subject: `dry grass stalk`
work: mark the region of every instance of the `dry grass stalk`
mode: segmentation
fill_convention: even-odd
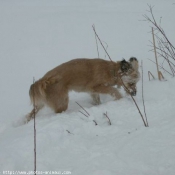
[[[79,111],[79,112],[88,118],[90,115],[78,102],[76,102],[78,106],[79,105],[86,113],[86,114],[81,111]],[[94,119],[93,122],[96,124],[94,125],[98,125],[96,121]]]
[[[94,31],[96,43],[97,50],[98,58],[100,58],[99,49],[98,47],[97,34],[95,31],[95,25],[93,23],[93,27],[92,25]],[[108,44],[104,41],[100,41],[106,44],[106,46],[105,50],[107,50],[108,46]],[[105,60],[106,58],[106,53],[105,55]],[[99,38],[98,37],[98,39],[99,39]]]
[[[82,111],[78,111],[88,118],[89,116],[82,112]]]
[[[159,71],[159,76],[162,78],[160,79],[165,79],[161,71]]]
[[[145,121],[143,116],[139,108],[137,103],[136,102],[134,98],[130,93],[126,86],[124,84],[121,78],[120,79],[122,83],[123,88],[126,90],[134,102],[135,105],[138,110],[139,113],[141,117],[145,127],[148,127],[146,122]]]
[[[108,56],[108,58],[109,58],[111,62],[113,62],[111,58],[103,44],[97,33],[95,29],[95,25],[92,25],[92,27],[94,31],[94,32],[98,39],[101,45],[105,51]]]
[[[155,78],[151,72],[149,70],[148,72],[149,82],[150,80],[150,74],[154,80]]]
[[[106,51],[108,49],[108,45],[105,41],[101,41],[106,44],[106,49],[105,47]],[[106,53],[105,55],[105,60],[106,58]]]
[[[152,45],[150,46],[154,48],[152,51],[157,50],[157,54],[166,61],[169,66],[170,69],[172,73],[173,78],[175,75],[175,62],[174,64],[175,58],[175,48],[168,38],[165,32],[161,26],[162,25],[158,24],[154,16],[153,11],[153,6],[149,5],[148,4],[149,9],[148,11],[151,15],[151,17],[147,16],[148,15],[144,15],[142,16],[146,19],[144,20],[147,21],[151,23],[154,27],[154,29],[157,33],[153,35],[155,36],[157,40],[158,46],[154,46],[154,43],[151,42]],[[158,74],[159,78],[163,78],[162,73],[161,74],[158,70]],[[158,66],[157,62],[156,65]]]
[[[100,58],[98,46],[97,37],[95,33],[96,46],[97,48],[98,58]],[[95,25],[93,25],[94,27],[95,29]]]
[[[104,115],[108,120],[109,125],[111,125],[111,121],[107,114],[107,113],[108,112],[104,113]]]
[[[146,15],[143,15],[144,18],[155,26],[156,30],[160,32],[169,45],[170,45],[171,49],[175,49],[175,48],[170,41],[166,35],[164,30],[163,29],[157,22],[155,19],[153,12],[153,6],[149,5],[148,4],[149,10],[147,11],[151,14],[151,18]],[[173,54],[174,52],[174,50],[170,50],[172,51]]]
[[[76,104],[80,106],[86,113],[89,117],[91,115],[80,105],[77,101]]]
[[[146,121],[147,127],[149,127],[147,118],[145,106],[144,99],[144,95],[143,86],[144,88],[143,83],[143,62],[141,61],[142,77],[142,99],[144,110],[145,117]]]
[[[68,130],[65,130],[69,133],[67,134],[70,134],[75,135]]]
[[[158,66],[170,75],[173,75],[171,73],[162,66],[160,65],[158,65]],[[155,62],[150,59],[147,60],[149,60],[155,64],[157,64]],[[149,70],[148,73],[150,72],[151,73]]]
[[[94,119],[93,122],[96,124],[94,125],[98,125],[96,121]]]
[[[155,43],[154,30],[152,26],[152,31],[153,43],[155,56],[156,64],[157,69],[158,79],[161,80],[161,78],[159,72],[158,62],[157,58],[156,45]]]

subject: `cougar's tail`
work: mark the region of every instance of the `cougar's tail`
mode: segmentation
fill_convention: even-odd
[[[33,104],[35,103],[36,105],[40,103],[44,103],[44,102],[46,99],[46,90],[49,86],[49,85],[53,84],[57,82],[55,78],[49,78],[47,79],[43,78],[37,81],[33,84],[30,87],[29,94],[32,105]]]

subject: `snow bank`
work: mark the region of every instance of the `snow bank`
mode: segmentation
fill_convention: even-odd
[[[1,96],[0,101],[0,173],[3,174],[3,171],[33,171],[33,120],[25,125],[23,123],[24,115],[32,109],[29,103],[28,91],[29,87],[32,82],[33,76],[37,79],[44,75],[47,71],[57,65],[74,58],[83,57],[88,57],[92,58],[97,56],[94,34],[91,25],[96,24],[96,29],[101,39],[108,43],[108,50],[113,60],[119,60],[123,57],[127,59],[131,56],[136,56],[139,60],[144,62],[144,93],[146,110],[149,124],[149,128],[145,128],[138,112],[131,98],[127,96],[119,101],[114,101],[111,97],[102,95],[102,104],[98,106],[93,106],[91,99],[87,94],[71,92],[70,97],[69,107],[67,111],[61,114],[55,114],[50,109],[46,108],[39,113],[36,120],[37,134],[37,171],[66,171],[76,175],[112,175],[116,174],[125,175],[133,175],[137,174],[142,175],[174,175],[175,169],[174,163],[175,159],[174,147],[175,125],[174,115],[175,97],[174,93],[175,79],[170,77],[164,73],[167,80],[162,82],[156,81],[148,81],[147,72],[149,70],[155,74],[155,65],[148,61],[147,58],[153,58],[153,54],[149,52],[148,40],[151,40],[151,36],[148,32],[150,29],[148,24],[142,21],[142,15],[146,13],[147,7],[147,3],[155,5],[154,11],[157,18],[163,15],[162,24],[167,32],[168,36],[173,36],[175,26],[173,22],[174,10],[173,1],[141,1],[137,0],[133,2],[117,0],[104,1],[39,1],[18,1],[0,1],[0,20],[1,24],[0,39],[1,50],[0,55],[1,62],[0,66],[1,72],[0,76],[2,85],[0,87]],[[135,98],[142,112],[143,112],[141,91],[141,81],[138,84],[138,93]],[[89,113],[91,117],[87,118],[78,111],[82,110],[75,102],[80,103]],[[107,119],[103,114],[106,110],[111,121],[112,125],[109,125]],[[100,53],[101,57],[105,58],[105,52],[100,47]],[[98,124],[96,127],[93,121],[94,118]]]

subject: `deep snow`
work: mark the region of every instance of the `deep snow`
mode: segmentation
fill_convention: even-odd
[[[74,58],[86,57],[91,58],[97,57],[96,47],[94,34],[91,25],[95,24],[98,33],[102,40],[108,43],[108,51],[113,60],[129,59],[130,56],[136,56],[139,61],[143,60],[144,68],[144,95],[149,127],[145,128],[138,112],[131,98],[127,96],[121,100],[115,102],[110,96],[102,95],[102,104],[98,106],[93,106],[91,99],[87,94],[71,92],[68,111],[55,115],[50,109],[46,108],[39,113],[36,120],[37,134],[37,170],[44,171],[69,171],[75,175],[146,175],[175,175],[175,124],[174,115],[175,97],[174,93],[175,79],[162,72],[168,81],[148,81],[147,73],[149,69],[156,77],[156,67],[147,58],[154,60],[154,54],[150,52],[148,46],[151,39],[150,24],[143,21],[143,14],[147,14],[148,4],[155,5],[154,10],[155,15],[158,20],[162,16],[162,25],[172,42],[174,38],[174,24],[175,6],[173,1],[156,0],[152,1],[136,0],[132,1],[122,0],[70,1],[57,0],[47,1],[35,0],[25,1],[8,1],[0,0],[0,57],[1,61],[0,68],[1,85],[0,90],[1,94],[0,103],[0,173],[6,170],[33,171],[33,120],[27,124],[22,124],[24,117],[31,109],[28,93],[29,87],[33,80],[42,77],[47,71],[64,62]],[[138,84],[138,93],[135,98],[142,112],[143,112],[141,89],[141,80]],[[79,103],[91,114],[88,119],[79,112],[80,108],[75,102]],[[108,124],[107,118],[102,114],[107,112],[112,124]],[[100,57],[106,58],[103,50],[100,46]],[[97,120],[98,126],[94,124],[93,119]]]

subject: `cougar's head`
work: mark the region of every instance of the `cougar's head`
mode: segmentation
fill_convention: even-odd
[[[140,74],[138,70],[139,66],[137,58],[133,57],[132,56],[129,60],[129,62],[128,62],[130,66],[130,72],[129,70],[127,76],[122,77],[123,82],[127,88],[129,92],[127,93],[129,93],[133,96],[136,96],[137,92],[137,88],[136,85],[140,78]]]

